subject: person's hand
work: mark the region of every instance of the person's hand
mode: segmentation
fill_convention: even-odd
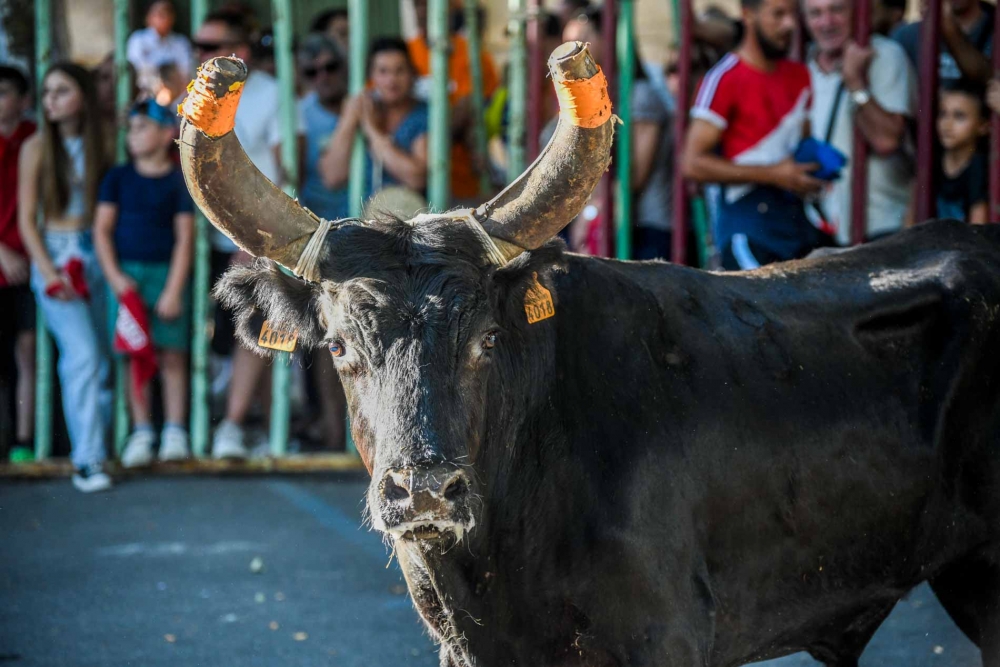
[[[777,164],[772,169],[772,184],[778,187],[804,197],[816,194],[823,188],[825,182],[810,175],[820,167],[817,163],[800,163],[789,158]]]
[[[128,275],[120,271],[113,275],[108,277],[108,283],[116,297],[120,297],[130,290],[136,289],[136,284]]]
[[[164,290],[161,294],[155,305],[154,312],[161,320],[173,320],[178,318],[182,313],[183,305],[181,296],[170,290]]]
[[[359,120],[361,115],[362,105],[366,96],[364,93],[351,96],[344,104],[341,115],[343,122],[348,122],[355,125]]]
[[[27,258],[5,245],[0,244],[0,271],[6,279],[9,285],[20,285],[28,282],[30,270],[30,264]]]
[[[370,142],[376,140],[384,135],[379,111],[376,106],[375,100],[371,96],[366,94],[361,97],[360,124],[363,133]]]
[[[45,284],[45,294],[51,298],[63,301],[70,301],[80,297],[73,288],[68,277],[60,272],[56,272],[46,277]]]
[[[987,104],[992,112],[995,113],[1000,114],[1000,80],[993,79],[988,83],[986,99]]]
[[[851,91],[859,90],[865,88],[867,84],[867,73],[875,53],[872,47],[862,47],[852,40],[845,47],[842,65],[842,75],[845,87]]]

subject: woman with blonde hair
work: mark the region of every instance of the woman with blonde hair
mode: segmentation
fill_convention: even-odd
[[[59,352],[58,372],[62,391],[64,415],[71,441],[74,487],[84,492],[107,490],[112,482],[104,470],[106,427],[110,413],[110,394],[107,385],[109,367],[107,349],[108,337],[102,324],[106,316],[103,279],[90,234],[99,184],[106,166],[101,119],[93,78],[85,68],[69,63],[53,64],[44,78],[42,93],[44,116],[40,130],[22,146],[19,162],[19,230],[32,261],[31,286]]]

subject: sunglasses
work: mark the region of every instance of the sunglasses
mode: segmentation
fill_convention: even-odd
[[[321,71],[327,74],[332,74],[336,72],[341,68],[341,64],[338,62],[330,62],[318,68],[316,67],[304,67],[302,71],[303,74],[306,78],[311,79],[315,78],[319,73]]]
[[[192,41],[192,46],[194,50],[202,52],[211,52],[233,47],[234,44],[227,42],[216,42]]]

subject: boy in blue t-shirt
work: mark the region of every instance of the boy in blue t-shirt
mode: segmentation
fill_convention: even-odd
[[[188,279],[192,261],[193,227],[193,204],[180,171],[170,158],[169,152],[174,136],[175,117],[170,111],[152,101],[135,104],[129,113],[127,141],[132,162],[111,169],[101,184],[95,218],[95,247],[110,290],[116,298],[110,299],[109,317],[112,331],[117,318],[119,297],[132,289],[140,296],[147,309],[162,382],[165,423],[159,446],[159,460],[178,460],[189,456],[186,422],[190,325],[190,299]],[[125,467],[148,465],[152,460],[153,445],[156,439],[152,424],[149,388],[148,383],[139,396],[130,382],[129,401],[134,427],[122,456]]]

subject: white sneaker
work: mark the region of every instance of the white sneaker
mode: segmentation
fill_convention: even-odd
[[[147,428],[133,431],[128,438],[126,446],[121,456],[121,463],[126,468],[130,468],[141,467],[150,465],[153,459],[153,445],[155,441],[155,434],[153,430]]]
[[[188,443],[188,435],[183,429],[175,426],[168,426],[162,431],[158,456],[159,460],[164,461],[175,461],[187,459],[190,455]]]
[[[223,421],[216,429],[213,440],[212,455],[214,459],[247,459],[248,451],[244,444],[244,432],[242,427],[230,421]]]
[[[72,478],[72,482],[75,488],[84,493],[91,493],[109,490],[112,486],[112,480],[103,470],[102,465],[100,463],[78,468]]]

